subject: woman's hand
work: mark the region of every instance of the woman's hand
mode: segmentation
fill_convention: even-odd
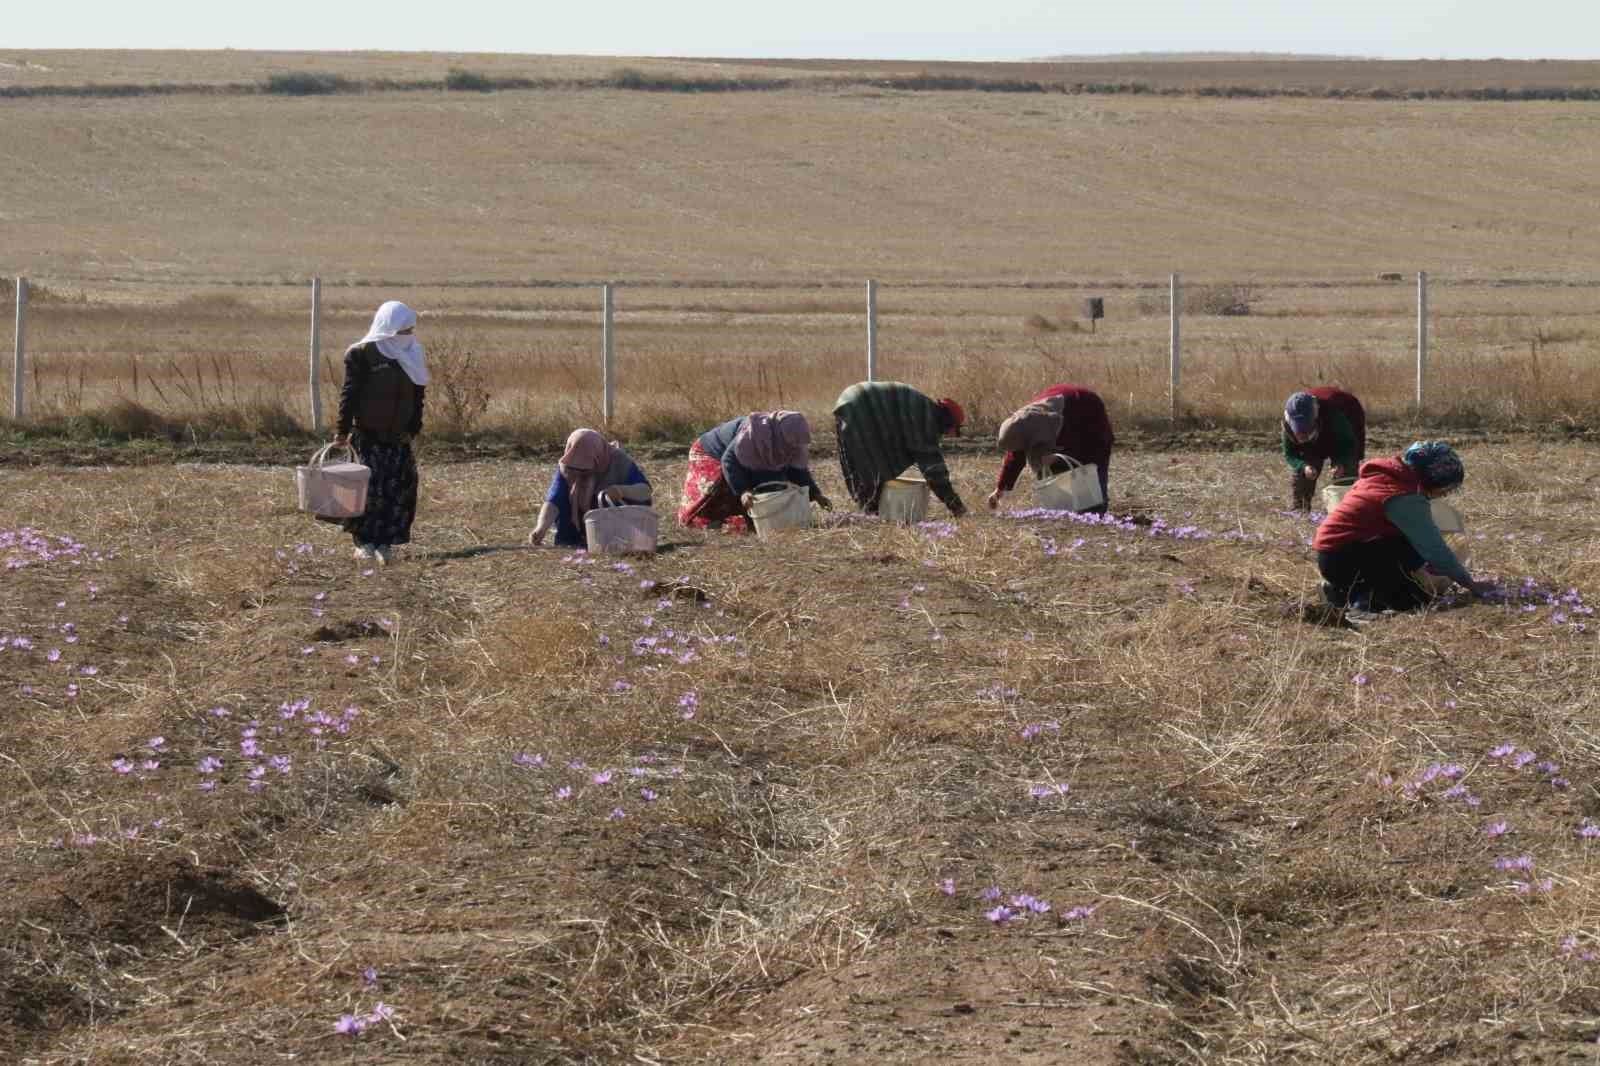
[[[1310,480],[1316,480],[1319,475],[1318,469],[1308,465],[1302,468],[1302,473],[1304,477]]]
[[[337,434],[332,441],[332,446],[337,447],[346,448],[350,446],[350,434]]]
[[[1000,504],[1003,494],[1001,490],[997,488],[987,498],[986,503],[989,510],[996,510]]]
[[[826,511],[830,511],[834,508],[831,500],[825,495],[819,491],[814,491],[812,498],[817,505]]]
[[[541,546],[549,532],[549,528],[544,526],[540,526],[533,529],[527,537],[527,543],[531,546]]]

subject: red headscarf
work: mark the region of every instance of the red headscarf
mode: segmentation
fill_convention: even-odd
[[[937,401],[937,405],[945,410],[951,420],[952,424],[949,433],[959,436],[961,427],[965,424],[966,417],[963,408],[954,399],[944,398]]]

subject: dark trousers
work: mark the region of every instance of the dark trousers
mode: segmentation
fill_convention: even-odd
[[[1424,562],[1405,537],[1398,536],[1348,545],[1332,551],[1318,551],[1317,566],[1324,580],[1323,592],[1329,603],[1340,608],[1348,606],[1375,611],[1391,610],[1406,611],[1422,607],[1433,598],[1412,575]]]
[[[1294,470],[1291,480],[1292,505],[1295,510],[1310,510],[1313,502],[1318,478],[1314,477],[1309,478],[1305,476],[1303,467]]]

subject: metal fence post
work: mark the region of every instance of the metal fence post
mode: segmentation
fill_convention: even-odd
[[[603,284],[602,375],[602,416],[608,430],[615,414],[615,354],[614,331],[614,283],[608,282]]]
[[[311,428],[314,435],[320,435],[322,431],[319,367],[320,359],[320,277],[313,277],[311,281],[311,301],[309,347],[309,397]]]
[[[867,283],[867,359],[866,380],[870,382],[876,380],[877,374],[877,282],[870,279]]]
[[[1424,410],[1427,360],[1428,350],[1428,303],[1427,272],[1419,271],[1417,275],[1417,342],[1415,404],[1419,414]]]
[[[25,379],[26,327],[26,309],[28,293],[28,280],[20,276],[15,279],[15,330],[13,400],[12,406],[13,418],[19,420],[23,418],[25,413],[24,384]]]
[[[1170,278],[1169,298],[1170,302],[1170,382],[1169,386],[1170,416],[1173,423],[1177,423],[1180,415],[1181,367],[1180,308],[1181,287],[1179,273],[1173,273]]]

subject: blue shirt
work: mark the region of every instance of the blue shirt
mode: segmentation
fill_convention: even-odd
[[[573,547],[584,547],[587,543],[586,533],[573,523],[571,499],[571,485],[558,469],[544,500],[556,506],[555,542],[558,546]],[[648,480],[636,463],[630,463],[628,477],[621,483],[626,485],[649,484]]]
[[[758,470],[747,467],[735,458],[732,442],[747,420],[747,416],[739,416],[712,429],[701,435],[699,442],[703,450],[711,457],[720,461],[724,479],[736,497],[763,484],[775,482],[792,484],[814,489],[816,484],[808,468],[790,467],[780,470]]]

